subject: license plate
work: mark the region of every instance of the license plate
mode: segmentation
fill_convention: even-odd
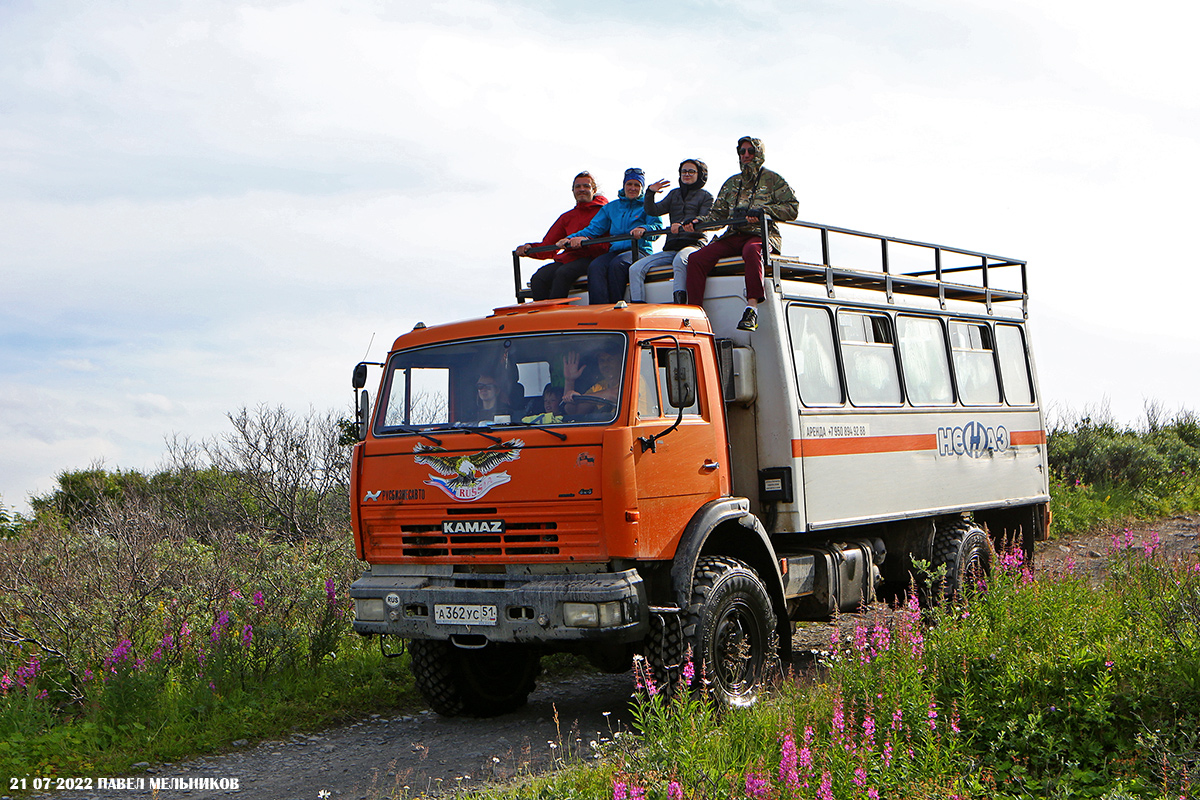
[[[436,624],[447,625],[467,625],[495,626],[497,622],[497,606],[491,605],[480,605],[448,604],[444,605],[434,604],[434,620]]]

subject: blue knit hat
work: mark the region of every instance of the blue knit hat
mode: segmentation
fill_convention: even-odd
[[[626,170],[624,174],[624,181],[632,180],[636,180],[644,186],[645,186],[645,174],[642,169],[634,167]]]

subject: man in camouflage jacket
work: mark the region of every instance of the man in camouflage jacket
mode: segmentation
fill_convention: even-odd
[[[697,305],[702,303],[708,274],[721,258],[741,255],[745,264],[745,280],[747,307],[737,328],[744,330],[755,330],[757,326],[756,305],[765,298],[763,246],[760,223],[762,214],[768,216],[768,239],[771,252],[779,253],[781,245],[781,236],[775,220],[791,221],[798,217],[798,202],[791,188],[783,177],[763,166],[765,155],[761,139],[742,136],[737,146],[741,171],[727,179],[722,186],[709,214],[693,223],[700,224],[722,218],[744,218],[746,222],[730,225],[722,235],[691,255],[688,262],[687,299]],[[688,225],[683,228],[689,232],[694,226]]]

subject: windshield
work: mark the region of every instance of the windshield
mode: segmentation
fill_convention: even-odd
[[[374,429],[375,435],[391,435],[451,427],[550,426],[572,423],[612,423],[619,413],[626,347],[623,333],[587,333],[583,334],[547,334],[493,338],[416,348],[394,354],[388,364]]]

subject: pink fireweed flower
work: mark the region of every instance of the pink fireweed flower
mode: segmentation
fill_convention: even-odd
[[[613,785],[612,800],[627,800],[628,796],[628,786],[625,782],[616,780],[614,778]]]
[[[887,626],[881,623],[877,623],[873,629],[873,636],[875,651],[880,652],[886,651],[890,648],[891,640],[891,631]]]
[[[822,773],[820,786],[817,793],[818,800],[834,800],[832,789],[832,783],[830,771],[825,771]]]
[[[0,678],[0,693],[6,694],[14,683],[13,679],[5,672]]]
[[[1132,531],[1127,527],[1124,531],[1124,541],[1125,547],[1132,547],[1134,537]]]
[[[667,795],[669,800],[683,800],[684,796],[683,790],[680,784],[676,781],[671,781],[668,786]]]
[[[106,671],[115,671],[116,665],[124,662],[128,659],[132,646],[132,642],[127,639],[123,639],[112,651],[110,655],[104,659],[103,666]]]
[[[1161,541],[1159,535],[1156,531],[1151,531],[1151,538],[1143,544],[1144,553],[1148,557],[1152,556],[1161,544]]]
[[[868,714],[864,719],[862,724],[863,732],[863,744],[865,749],[873,750],[875,744],[876,724],[872,715]]]
[[[891,721],[891,728],[898,731],[902,727],[903,721],[903,712],[901,708],[897,707],[893,713]]]
[[[1073,556],[1068,556],[1068,557],[1065,563],[1065,570],[1068,572],[1074,572],[1076,565]]]
[[[860,766],[854,771],[853,781],[856,786],[860,788],[864,786],[866,782],[866,772],[864,768]]]
[[[325,587],[328,603],[336,603],[337,597],[335,585],[333,579],[330,578],[325,580]]]
[[[48,696],[48,692],[45,688],[36,695],[36,699],[43,700],[47,699]]]
[[[210,638],[212,642],[217,642],[222,633],[229,623],[229,615],[227,611],[221,611],[216,622],[213,625],[210,632]]]
[[[949,724],[951,729],[953,733],[960,733],[961,729],[959,725],[959,718],[957,713],[952,713]]]
[[[938,713],[936,709],[936,700],[931,699],[929,704],[928,713],[928,718],[930,730],[936,730],[937,724]]]
[[[253,640],[253,626],[247,623],[243,628],[241,638],[241,642],[242,646],[248,648],[251,644]]]
[[[798,755],[794,738],[790,733],[783,735],[779,768],[779,781],[794,791],[799,788],[798,761]]]
[[[874,787],[870,787],[867,793],[869,800],[879,800],[879,795],[878,791]]]
[[[230,590],[229,595],[231,598],[242,599],[242,595],[239,589],[234,588]]]
[[[868,636],[868,627],[861,624],[856,624],[854,635],[854,648],[859,654],[860,660],[864,663],[868,663],[871,659],[870,646]]]
[[[85,669],[82,675],[83,682],[89,682],[94,678],[94,674],[89,668],[85,668]]]
[[[252,603],[255,607],[262,608],[265,600],[263,592],[259,591],[255,591],[252,597]]]
[[[889,738],[885,743],[883,753],[883,759],[886,768],[890,768],[893,757],[893,746],[891,741]]]
[[[632,786],[634,787],[630,787],[630,800],[644,800],[645,796],[645,789],[641,787]]]
[[[840,694],[835,699],[831,725],[834,733],[835,741],[841,742],[845,728],[845,718],[844,711]]]
[[[766,798],[769,785],[769,781],[763,774],[755,772],[750,772],[745,775],[745,792],[748,797],[757,798]]]
[[[180,640],[186,640],[190,638],[192,633],[190,627],[186,621],[181,625],[180,632]]]

